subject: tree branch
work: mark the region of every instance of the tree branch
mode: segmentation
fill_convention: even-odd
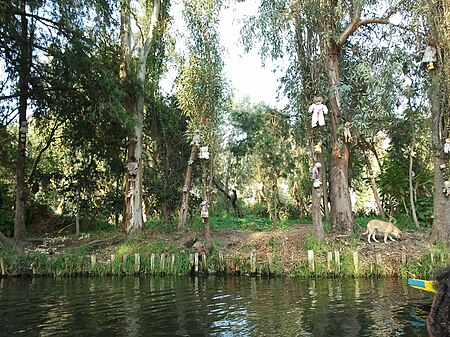
[[[26,92],[19,92],[14,94],[8,95],[0,95],[0,101],[5,100],[16,98],[17,98],[23,95],[28,95],[41,94],[49,92],[77,92],[81,91],[73,88],[61,87],[56,87],[52,88],[35,90],[30,90]],[[80,88],[83,89],[83,87]]]
[[[160,4],[160,0],[153,0],[153,9],[149,30],[147,34],[146,40],[142,49],[141,50],[140,59],[141,63],[140,67],[145,68],[146,60],[148,56],[153,38],[154,36],[154,29],[156,25],[159,16],[161,3]]]
[[[365,25],[374,24],[389,24],[390,17],[396,13],[400,7],[404,0],[400,0],[392,7],[381,17],[371,18],[366,18],[361,20],[361,5],[360,1],[355,7],[353,14],[352,20],[349,24],[341,34],[336,42],[336,44],[340,47],[345,44],[349,37],[360,27]]]
[[[42,156],[44,153],[50,146],[54,138],[56,131],[62,123],[55,121],[55,123],[45,144],[39,151],[34,162],[31,172],[28,179],[28,184],[31,185],[35,177],[36,171],[37,171],[37,167],[40,161]]]

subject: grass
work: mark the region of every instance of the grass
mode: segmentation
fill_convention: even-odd
[[[113,230],[101,230],[82,234],[82,238],[112,243],[103,259],[109,260],[92,263],[90,256],[93,247],[86,245],[78,247],[61,256],[36,253],[19,256],[11,249],[0,249],[0,256],[6,264],[8,274],[15,275],[25,274],[70,276],[83,274],[90,275],[114,275],[135,274],[137,270],[135,254],[140,254],[139,273],[150,274],[186,274],[192,270],[192,249],[179,246],[165,238],[148,240],[148,236],[138,231],[128,235],[120,234],[117,228]],[[328,243],[311,235],[307,237],[303,247],[297,247],[305,253],[309,250],[313,250],[315,254],[315,270],[311,271],[306,258],[286,267],[283,263],[284,258],[281,253],[283,243],[277,236],[269,236],[265,244],[269,246],[268,254],[257,255],[256,266],[251,264],[249,256],[255,248],[251,245],[242,242],[239,247],[239,256],[231,256],[232,262],[236,267],[236,273],[263,275],[296,275],[310,277],[364,277],[388,275],[389,271],[385,266],[370,262],[360,262],[355,270],[352,252],[359,246],[362,238],[355,234],[343,240]],[[311,220],[280,220],[275,228],[270,219],[253,217],[240,218],[232,217],[210,217],[211,231],[230,230],[243,230],[267,232],[288,230],[295,224],[308,224]],[[447,265],[450,249],[444,245],[439,243],[429,247],[429,251],[425,253],[420,261],[409,261],[400,267],[399,277],[430,278],[434,276],[437,270]],[[230,257],[224,258],[228,248],[222,240],[213,240],[206,261],[202,261],[206,268],[201,272],[222,272],[226,270]],[[158,222],[148,222],[147,227],[153,232],[162,234],[175,232],[175,224],[163,226]],[[203,232],[203,221],[199,218],[189,219],[189,230]],[[340,251],[340,265],[335,264],[334,257],[330,265],[326,253]],[[358,218],[356,222],[364,227],[370,218]],[[110,254],[114,254],[115,258],[111,260]],[[233,269],[228,266],[228,271]]]

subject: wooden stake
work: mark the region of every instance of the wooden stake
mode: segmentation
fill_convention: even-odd
[[[194,259],[194,255],[192,252],[189,256],[189,270],[192,271],[192,267],[193,269],[195,263]]]
[[[162,253],[160,259],[160,272],[163,273],[165,269],[165,255],[166,254]]]
[[[333,256],[332,252],[327,252],[327,269],[328,273],[331,273],[332,271],[332,262]]]
[[[139,253],[135,253],[135,272],[136,274],[140,272],[140,255]]]
[[[340,271],[341,266],[340,257],[340,253],[339,251],[335,251],[334,253],[335,257],[335,262],[337,269],[338,274]]]
[[[219,270],[220,272],[224,272],[225,270],[224,253],[221,251],[219,251]]]
[[[204,271],[207,271],[207,260],[206,253],[204,252],[202,252],[202,266]]]
[[[251,273],[256,273],[256,251],[252,251],[250,255],[250,259]]]
[[[3,258],[0,258],[0,262],[1,274],[3,276],[7,275],[6,274],[5,264],[4,263]]]
[[[91,267],[94,267],[96,263],[96,255],[91,255]]]
[[[173,275],[174,271],[175,257],[175,254],[172,254],[171,257],[171,266],[170,270],[171,268],[171,272]]]
[[[154,272],[155,266],[155,255],[153,252],[151,255],[150,262],[150,266],[151,272]]]
[[[194,269],[195,273],[198,273],[199,269],[199,255],[197,251],[194,256]]]
[[[111,254],[110,259],[110,272],[113,273],[114,264],[116,256],[113,254]]]
[[[314,251],[312,250],[308,250],[307,255],[308,261],[309,271],[313,273],[315,272],[314,255]]]
[[[126,268],[128,256],[129,255],[125,254],[123,256],[122,266],[122,270],[125,272],[126,272]]]
[[[358,253],[359,252],[355,251],[353,253],[353,259],[355,275],[357,275],[359,272],[359,258]]]

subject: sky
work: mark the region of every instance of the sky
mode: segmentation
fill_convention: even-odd
[[[257,1],[246,1],[242,3],[233,2],[228,9],[224,10],[222,17],[221,15],[220,34],[221,43],[225,49],[224,59],[225,65],[225,75],[231,82],[237,97],[243,97],[248,96],[253,103],[265,102],[272,106],[281,108],[286,102],[277,100],[277,90],[278,84],[276,79],[282,75],[272,72],[275,68],[276,64],[270,61],[266,61],[266,66],[262,67],[261,61],[257,49],[253,49],[249,53],[245,53],[243,45],[240,42],[240,30],[242,26],[242,20],[245,16],[252,15],[257,13]]]
[[[245,54],[243,45],[240,42],[240,31],[242,24],[242,19],[246,16],[254,14],[257,12],[258,1],[251,0],[240,3],[232,2],[228,8],[223,11],[220,20],[220,34],[221,44],[224,50],[223,60],[225,64],[224,69],[224,75],[231,85],[235,96],[239,98],[249,97],[250,102],[257,104],[263,102],[273,107],[281,108],[286,104],[286,100],[277,101],[277,77],[282,76],[273,72],[275,68],[275,64],[266,60],[266,66],[262,67],[261,61],[256,48]],[[182,22],[182,17],[180,12],[181,0],[179,0],[172,4],[172,15],[175,23]],[[164,89],[169,92],[173,90],[173,81],[175,74],[168,74],[161,84]]]

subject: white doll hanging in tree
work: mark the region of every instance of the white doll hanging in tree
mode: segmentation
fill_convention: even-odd
[[[437,54],[436,45],[434,38],[428,37],[427,41],[427,45],[425,50],[423,56],[421,63],[425,66],[426,69],[431,70],[435,69],[436,58]]]
[[[319,96],[315,96],[313,101],[315,102],[309,107],[309,113],[312,113],[312,126],[313,128],[317,126],[324,126],[325,124],[325,120],[324,115],[328,113],[328,109],[326,105],[324,104],[323,103],[323,98]]]

